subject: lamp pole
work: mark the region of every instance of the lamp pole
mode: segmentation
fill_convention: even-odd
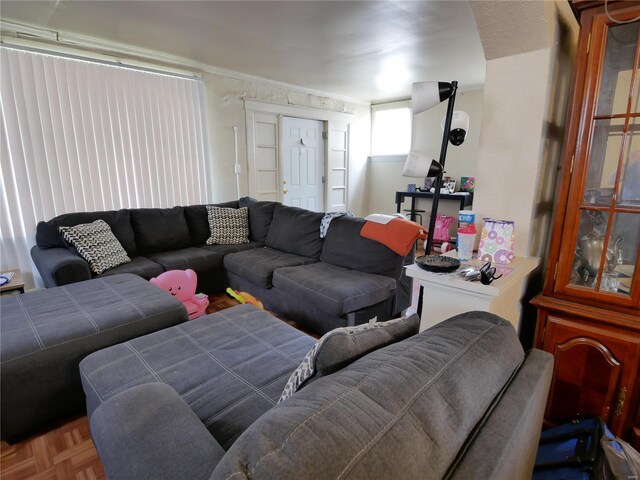
[[[430,255],[432,247],[436,221],[436,219],[444,169],[450,131],[458,82],[452,80],[452,92],[450,97],[449,97],[441,147],[439,162],[442,166],[443,170],[440,174],[436,176],[434,196],[432,201],[432,205],[428,231],[427,241],[425,249],[425,255]]]

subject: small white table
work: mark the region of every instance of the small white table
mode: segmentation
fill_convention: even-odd
[[[413,264],[406,267],[407,275],[418,280],[423,290],[421,322],[420,327],[421,331],[430,327],[457,314],[473,310],[487,311],[499,315],[513,324],[515,328],[519,333],[521,307],[520,302],[528,276],[540,263],[540,257],[517,257],[509,264],[499,266],[512,270],[501,278],[496,279],[489,285],[484,285],[478,281],[466,281],[454,274],[443,275],[429,272]],[[485,262],[474,259],[469,262],[462,262],[482,266]],[[445,254],[455,258],[457,252],[453,251]]]

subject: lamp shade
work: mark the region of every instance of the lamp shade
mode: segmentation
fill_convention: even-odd
[[[445,82],[417,82],[412,85],[411,106],[412,106],[413,114],[421,113],[429,109],[447,99],[453,94],[453,88],[452,84]]]
[[[469,116],[467,112],[461,111],[454,111],[452,117],[449,137],[449,141],[455,146],[461,145],[464,141],[469,130]],[[441,127],[444,131],[446,120],[446,116],[441,119]]]
[[[408,155],[405,164],[402,175],[408,177],[434,177],[442,173],[443,169],[442,165],[428,156],[412,150]]]

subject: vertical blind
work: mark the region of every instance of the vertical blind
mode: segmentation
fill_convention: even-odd
[[[29,251],[35,242],[36,223],[67,212],[106,210],[142,207],[166,207],[210,202],[208,160],[203,99],[203,85],[201,80],[10,48],[0,47],[1,164],[0,175],[0,270],[20,268],[28,287],[41,282],[31,262]]]

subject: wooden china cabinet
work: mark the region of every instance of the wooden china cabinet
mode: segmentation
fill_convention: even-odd
[[[548,426],[591,416],[602,416],[614,433],[640,448],[640,87],[640,1],[593,1],[575,0],[571,3],[580,25],[578,52],[565,149],[543,293],[531,301],[538,309],[535,345],[555,355],[554,374],[544,420]]]

